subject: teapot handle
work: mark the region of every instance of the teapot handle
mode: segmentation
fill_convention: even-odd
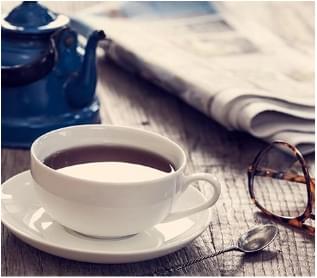
[[[25,85],[36,81],[42,78],[46,75],[51,71],[55,64],[56,57],[56,53],[54,44],[51,40],[47,51],[39,58],[31,63],[27,64],[20,65],[6,66],[1,66],[1,76],[2,74],[1,82],[2,86],[6,87],[19,86]]]

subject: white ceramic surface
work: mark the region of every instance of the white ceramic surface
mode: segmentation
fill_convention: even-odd
[[[33,144],[31,150],[31,173],[35,183],[34,187],[44,209],[54,220],[71,229],[80,233],[97,237],[121,237],[136,234],[164,221],[175,220],[208,208],[215,204],[220,194],[220,184],[211,174],[203,173],[198,173],[187,176],[183,174],[186,163],[186,157],[184,151],[175,143],[167,138],[155,133],[139,129],[128,127],[105,125],[81,125],[58,129],[45,134],[37,139]],[[51,154],[64,149],[86,145],[101,145],[99,144],[131,146],[158,153],[173,163],[176,169],[162,177],[148,180],[133,182],[108,182],[94,181],[71,176],[52,169],[43,164],[43,160]],[[205,180],[213,189],[213,194],[193,207],[177,212],[171,212],[176,201],[190,184],[199,180]]]
[[[2,186],[2,223],[18,237],[27,243],[34,247],[51,254],[70,259],[81,261],[99,263],[126,263],[147,260],[165,255],[175,251],[183,247],[197,237],[208,227],[211,217],[210,209],[202,211],[184,218],[166,223],[159,224],[152,228],[136,235],[124,238],[116,239],[99,239],[83,236],[64,227],[54,221],[45,211],[41,205],[34,190],[32,177],[29,170],[15,176],[6,181]],[[181,210],[195,206],[206,200],[204,196],[196,189],[190,186],[178,200],[175,205],[175,211]]]

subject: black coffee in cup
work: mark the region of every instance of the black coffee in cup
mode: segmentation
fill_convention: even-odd
[[[141,149],[127,146],[111,145],[90,145],[71,148],[56,152],[45,158],[44,163],[49,167],[69,175],[90,180],[114,182],[137,181],[147,180],[155,178],[161,177],[175,170],[174,164],[162,156],[156,153]]]

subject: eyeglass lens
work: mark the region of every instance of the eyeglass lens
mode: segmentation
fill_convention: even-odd
[[[253,183],[253,190],[255,198],[259,204],[267,210],[276,215],[290,217],[296,217],[302,214],[306,210],[308,199],[308,195],[304,175],[300,161],[288,146],[280,144],[274,146],[262,155],[256,168],[256,172]],[[290,179],[298,176],[302,176],[302,183],[286,180],[283,177],[287,177]]]

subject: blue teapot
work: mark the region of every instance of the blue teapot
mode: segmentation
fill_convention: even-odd
[[[71,125],[94,123],[100,122],[99,113],[99,102],[95,94],[97,80],[96,63],[96,48],[99,41],[105,39],[104,31],[94,31],[89,37],[84,51],[79,45],[77,33],[70,28],[69,18],[63,15],[56,14],[34,1],[27,1],[14,8],[2,21],[1,25],[2,35],[1,63],[2,113],[2,147],[23,147],[28,148],[37,137],[50,130]]]

